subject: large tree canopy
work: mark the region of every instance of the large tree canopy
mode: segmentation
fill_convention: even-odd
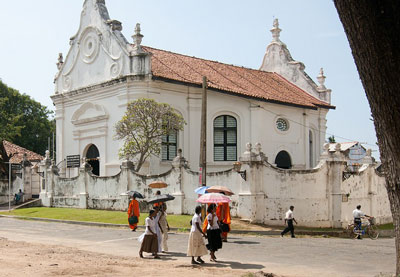
[[[48,144],[48,137],[51,137],[53,132],[55,132],[55,126],[54,121],[49,118],[53,112],[49,110],[44,106],[34,100],[28,95],[19,93],[17,90],[9,87],[0,80],[0,140],[6,139],[13,143],[35,152],[39,154],[44,155],[46,149]]]
[[[386,179],[386,185],[395,227],[396,237],[395,243],[397,256],[396,263],[396,276],[400,276],[400,73],[400,1],[396,0],[333,0],[347,35],[356,65],[370,105],[374,121],[381,157]]]
[[[120,158],[135,158],[137,161],[135,170],[139,171],[146,159],[151,155],[159,155],[161,147],[161,137],[168,134],[173,131],[183,130],[185,122],[182,116],[175,111],[170,105],[163,103],[158,103],[152,99],[138,99],[128,104],[126,113],[120,121],[116,124],[115,129],[116,134],[114,138],[124,140],[124,144],[119,153]]]

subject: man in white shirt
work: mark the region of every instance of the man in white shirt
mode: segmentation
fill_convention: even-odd
[[[358,205],[355,210],[353,210],[354,225],[356,226],[357,230],[360,230],[361,228],[361,223],[362,223],[361,219],[365,217],[368,218],[370,218],[371,217],[365,214],[361,211],[361,205]],[[357,239],[362,239],[360,234],[359,236],[358,234]]]
[[[295,238],[294,231],[293,220],[297,225],[297,221],[295,219],[293,214],[294,206],[290,206],[289,210],[286,212],[285,217],[285,225],[287,222],[288,226],[281,232],[281,236],[282,238],[284,234],[290,231],[291,233],[291,237],[294,238]]]

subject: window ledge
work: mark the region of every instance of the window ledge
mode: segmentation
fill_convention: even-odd
[[[233,164],[237,161],[214,161],[212,162],[207,162],[207,166],[232,166],[233,168]]]

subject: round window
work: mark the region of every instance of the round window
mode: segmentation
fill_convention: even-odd
[[[287,131],[289,127],[289,125],[287,121],[288,120],[286,120],[282,118],[278,118],[276,122],[276,126],[278,130],[283,131]]]

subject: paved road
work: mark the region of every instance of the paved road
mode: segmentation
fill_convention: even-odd
[[[216,253],[221,262],[215,266],[246,269],[253,272],[261,270],[265,272],[271,272],[288,276],[377,276],[380,272],[389,273],[395,270],[395,254],[394,239],[379,239],[374,241],[369,239],[359,240],[328,238],[305,238],[255,237],[234,235],[229,238],[230,242],[224,244],[224,248]],[[136,239],[141,233],[134,233],[126,229],[93,227],[77,225],[20,220],[0,217],[0,236],[11,240],[59,245],[74,247],[85,250],[122,256],[138,256],[139,243]],[[188,234],[170,233],[169,245],[171,253],[163,258],[167,260],[172,259],[181,260],[184,265],[190,261],[185,255],[187,244]]]

